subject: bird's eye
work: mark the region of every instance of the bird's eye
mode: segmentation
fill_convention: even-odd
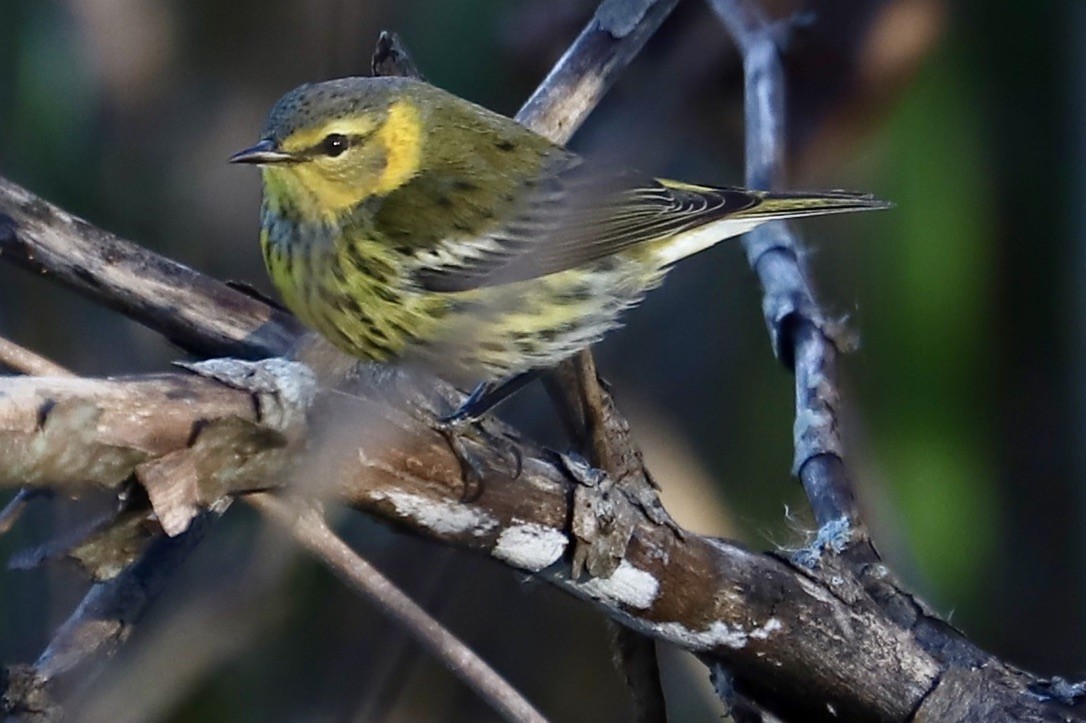
[[[321,143],[322,152],[329,157],[335,157],[340,155],[348,149],[350,145],[350,140],[346,135],[335,133],[326,136]]]

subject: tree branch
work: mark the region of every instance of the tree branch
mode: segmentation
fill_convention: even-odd
[[[448,665],[455,674],[464,681],[508,720],[542,722],[546,720],[526,699],[462,642],[435,620],[375,568],[358,555],[328,527],[323,517],[314,508],[299,509],[270,494],[257,494],[247,497],[248,501],[268,517],[289,529],[296,540],[330,568],[347,584],[367,599],[377,604],[383,613],[402,625],[422,646]]]
[[[100,229],[64,211],[11,182],[0,177],[0,257],[55,280],[159,332],[179,346],[195,354],[261,358],[286,354],[303,329],[290,315],[178,263]]]
[[[157,517],[168,531],[182,509],[175,537],[157,535],[149,550],[115,578],[96,584],[61,628],[34,666],[20,670],[24,699],[48,700],[48,683],[96,656],[112,653],[127,638],[147,599],[157,596],[166,581],[202,537],[212,513],[200,515],[197,510],[211,502],[217,513],[226,510],[227,496],[220,496],[217,503],[203,497],[205,491],[218,485],[211,478],[193,478],[194,469],[228,471],[235,482],[253,477],[249,474],[237,475],[238,466],[204,453],[195,464],[191,452],[197,445],[192,436],[202,426],[203,448],[230,455],[236,454],[234,434],[225,442],[207,443],[206,428],[219,428],[230,419],[270,425],[277,432],[285,432],[284,420],[297,423],[301,418],[282,408],[294,400],[307,405],[308,393],[289,393],[290,388],[311,385],[304,370],[297,368],[298,380],[284,379],[274,360],[255,365],[226,362],[195,367],[214,370],[214,376],[225,379],[224,369],[231,370],[230,382],[244,381],[250,400],[229,390],[239,407],[222,406],[213,389],[195,377],[179,377],[179,385],[170,385],[161,378],[128,384],[132,394],[123,394],[89,416],[100,420],[84,455],[75,451],[70,444],[11,444],[0,421],[0,444],[14,453],[14,466],[27,475],[29,470],[18,454],[34,449],[32,466],[45,468],[37,477],[44,486],[64,484],[48,474],[56,466],[46,460],[54,455],[65,460],[65,472],[90,480],[103,447],[115,448],[117,432],[134,453],[149,450],[152,458],[124,471],[123,477],[137,476],[151,495]],[[313,509],[292,512],[289,504],[257,493],[244,498],[267,516],[287,527],[300,542],[356,590],[375,603],[510,721],[543,721],[543,717],[520,694],[478,656],[339,539]],[[29,408],[37,408],[42,440],[57,408],[87,408],[72,399],[73,386],[92,397],[98,392],[82,380],[60,387],[40,384],[28,390],[25,377],[6,396],[14,401],[5,421],[8,428],[23,429]],[[184,405],[172,411],[162,404],[164,398],[185,400]],[[127,422],[154,417],[156,425],[145,429]],[[68,371],[42,359],[41,367],[70,376]],[[270,452],[279,446],[273,437],[267,437]],[[270,405],[269,391],[283,397]],[[163,485],[171,494],[155,494]],[[148,438],[164,447],[147,445]]]
[[[63,367],[7,339],[0,337],[0,364],[20,373],[41,376],[73,377],[74,375]]]
[[[648,39],[677,5],[678,0],[604,0],[588,24],[516,115],[516,121],[559,144],[565,144],[597,105],[619,74],[640,51]]]
[[[606,485],[606,476],[573,460],[542,451],[523,441],[512,442],[522,460],[522,473],[515,479],[508,474],[504,451],[474,440],[466,441],[486,475],[472,500],[466,503],[459,463],[441,436],[413,414],[405,414],[398,383],[390,386],[386,371],[374,369],[351,393],[320,397],[308,416],[322,425],[307,432],[311,447],[304,458],[277,456],[283,470],[310,479],[327,479],[336,498],[441,541],[477,551],[514,568],[533,573],[592,604],[627,627],[724,663],[735,675],[737,689],[781,715],[815,720],[832,718],[828,706],[843,718],[905,720],[921,705],[931,705],[949,671],[945,651],[971,650],[952,629],[928,630],[922,645],[913,628],[888,620],[857,583],[823,581],[775,556],[755,554],[733,543],[675,531],[652,521],[621,491],[610,496],[611,514],[632,513],[633,525],[627,554],[611,576],[574,579],[569,573],[573,541],[568,525],[579,488],[594,491]],[[12,378],[0,380],[0,418],[34,422],[33,408],[10,401],[27,396],[26,385],[63,393],[57,404],[93,404],[103,417],[117,417],[141,380],[99,381],[81,387],[89,396],[56,387],[53,379]],[[985,689],[1007,710],[1029,710],[1042,718],[1069,714],[1060,704],[1040,701],[1028,688],[1044,683],[981,653],[968,667],[983,671]],[[202,468],[215,478],[240,480],[223,491],[235,493],[252,485],[241,472],[276,449],[272,435],[254,435],[270,447],[249,441],[233,450],[233,463]],[[210,379],[179,375],[156,382],[200,396],[220,384]],[[145,447],[143,432],[129,426],[129,441],[114,433],[112,443],[120,449]],[[164,418],[182,419],[186,400],[161,398]],[[224,408],[252,406],[252,391],[223,387],[220,393],[239,398]],[[75,478],[93,469],[92,455],[72,455]],[[912,606],[914,618],[923,617],[906,593],[888,589],[883,595],[897,594],[897,607]],[[164,457],[186,452],[183,441],[178,447],[158,451]],[[289,418],[304,417],[301,397]],[[40,439],[25,439],[22,444],[42,446]],[[214,429],[218,420],[206,419],[203,425]],[[214,481],[200,478],[198,488]],[[515,440],[512,430],[498,430]]]
[[[844,520],[847,524],[846,541],[866,542],[867,538],[842,457],[843,448],[838,429],[839,394],[836,373],[837,348],[833,326],[818,306],[802,260],[803,253],[798,240],[786,222],[769,223],[745,235],[742,240],[750,264],[763,286],[763,311],[776,356],[795,373],[796,405],[793,472],[800,478],[820,528]],[[770,21],[756,0],[709,0],[741,51],[745,77],[746,139],[746,184],[752,188],[779,188],[783,179],[782,163],[785,147],[785,83],[776,41],[782,25]],[[869,557],[875,550],[866,545]]]

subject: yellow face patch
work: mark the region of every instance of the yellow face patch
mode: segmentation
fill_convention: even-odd
[[[340,134],[356,140],[344,153],[333,157],[318,152],[297,163],[265,166],[264,171],[265,193],[273,205],[290,205],[311,219],[335,217],[373,196],[388,194],[410,180],[419,170],[422,146],[422,127],[418,109],[409,102],[402,100],[391,105],[383,119],[374,113],[335,119],[325,124],[297,131],[282,142],[283,151],[300,154],[317,147],[330,134]]]
[[[377,134],[378,141],[384,145],[387,161],[385,169],[375,190],[377,193],[384,194],[396,189],[412,178],[418,172],[421,154],[422,130],[418,109],[406,101],[398,101],[390,107],[387,120]]]

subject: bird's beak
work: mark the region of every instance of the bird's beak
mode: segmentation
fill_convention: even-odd
[[[234,154],[229,159],[229,163],[262,164],[288,163],[296,160],[294,155],[279,150],[273,140],[265,139],[252,146]]]

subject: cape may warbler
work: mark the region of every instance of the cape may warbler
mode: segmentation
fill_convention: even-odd
[[[804,195],[708,187],[657,179],[592,163],[508,119],[418,80],[394,77],[357,77],[301,86],[282,97],[270,112],[259,143],[232,156],[231,161],[262,166],[263,190],[261,245],[269,273],[289,308],[343,351],[369,360],[419,359],[451,380],[497,382],[558,363],[619,325],[621,313],[659,283],[672,263],[770,220],[885,207],[869,196],[840,192]]]

